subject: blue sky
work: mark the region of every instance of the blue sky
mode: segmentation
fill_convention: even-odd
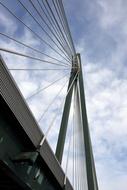
[[[77,52],[81,53],[84,77],[84,82],[85,88],[88,117],[92,140],[97,173],[98,181],[100,190],[126,190],[127,172],[127,145],[126,141],[127,137],[127,100],[126,96],[127,92],[127,69],[126,64],[127,58],[126,54],[127,50],[127,0],[79,0],[64,0],[63,2],[66,10],[67,16],[72,34]],[[0,7],[0,31],[3,31],[13,36],[18,37],[23,41],[35,47],[42,48],[43,50],[51,55],[56,55],[49,49],[42,46],[40,42],[35,39],[31,33],[21,27],[15,19],[5,12],[5,10]],[[45,86],[51,82],[56,75],[59,79],[61,75],[58,71],[53,74],[49,71],[50,78],[45,75],[39,74],[35,72],[31,74],[27,72],[25,73],[21,72],[17,74],[17,72],[12,72],[12,73],[24,96],[27,97],[34,91],[42,86]],[[46,106],[51,100],[66,81],[66,80],[60,82],[44,94],[39,95],[34,99],[33,99],[28,102],[36,118],[39,119]],[[20,68],[22,67],[29,68],[29,64],[32,68],[40,67],[40,63],[30,62],[25,59],[20,60],[16,57],[4,54],[3,55],[9,68],[14,66],[16,61],[16,67]],[[10,6],[21,18],[35,28],[35,23],[26,14],[21,12],[17,3],[13,4],[14,3],[9,4],[9,0],[0,1],[3,2]],[[2,46],[21,51],[25,53],[31,53],[31,51],[24,49],[18,45],[9,41],[7,41],[1,37],[0,40]],[[49,125],[49,121],[44,120],[40,125],[43,126],[44,132],[46,129],[43,124]],[[58,129],[54,128],[53,130],[54,138],[58,133]],[[65,88],[60,99],[56,104],[57,106],[66,92]],[[52,107],[49,113],[53,113],[56,107]],[[41,105],[41,104],[45,98],[45,105],[41,107]],[[56,122],[57,124],[60,122],[59,117]],[[53,136],[48,139],[53,141]],[[51,97],[47,96],[50,92]],[[50,121],[52,118],[52,114],[49,119]],[[43,83],[41,79],[45,79]],[[55,146],[56,141],[55,141],[53,146]],[[38,31],[41,35],[39,28]],[[43,34],[45,38],[47,37]],[[40,98],[38,102],[38,97]]]

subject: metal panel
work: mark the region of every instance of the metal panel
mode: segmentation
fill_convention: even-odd
[[[68,190],[72,190],[73,188],[70,183],[68,179],[67,178],[66,183],[65,189]]]
[[[40,152],[42,157],[47,164],[50,168],[50,169],[55,177],[56,177],[60,185],[63,187],[65,174],[60,165],[60,163],[59,163],[54,155],[54,154],[51,149],[48,149],[48,145],[49,146],[47,142],[45,141],[41,148]],[[67,183],[66,190],[73,190],[72,186],[71,185],[69,180],[67,178]]]
[[[4,62],[1,57],[0,62],[0,94],[8,105],[23,128],[35,146],[37,146],[39,143],[43,135],[40,129],[39,128],[37,123],[32,114],[30,110],[26,104],[24,99],[17,86],[15,82],[12,77],[8,71],[6,66],[5,66]]]
[[[63,186],[64,178],[64,173],[59,163],[55,157],[51,149],[48,148],[49,146],[47,142],[45,141],[41,148],[40,153],[42,157],[47,164],[54,175],[57,179],[61,186]]]

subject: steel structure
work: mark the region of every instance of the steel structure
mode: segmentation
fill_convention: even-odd
[[[7,48],[0,47],[0,51],[8,53],[17,56],[23,57],[46,64],[50,64],[57,66],[54,68],[19,68],[8,69],[1,55],[0,58],[0,136],[0,189],[5,190],[10,189],[14,190],[18,189],[45,190],[59,190],[63,189],[70,190],[98,190],[95,166],[90,135],[87,117],[85,99],[83,76],[81,60],[80,54],[77,54],[75,48],[71,35],[65,13],[62,0],[41,1],[37,0],[37,4],[32,0],[28,0],[29,4],[39,17],[37,19],[33,13],[24,2],[20,0],[16,0],[22,9],[32,18],[39,28],[50,40],[50,42],[47,41],[22,20],[4,3],[0,2],[0,5],[5,9],[39,40],[51,49],[54,53],[54,57],[43,52],[7,34],[0,31],[1,36],[17,43],[22,46],[47,57],[49,59],[44,59],[41,57],[27,54]],[[41,131],[38,123],[34,117],[12,76],[9,70],[32,71],[53,70],[69,70],[69,79],[67,91],[65,99],[61,122],[55,154],[53,152],[47,140],[47,136],[51,128],[56,117],[54,117],[49,128],[45,134]],[[71,130],[69,132],[69,136],[68,147],[66,156],[67,158],[65,170],[62,169],[62,164],[69,125],[69,121],[72,107],[73,107],[73,114]],[[51,84],[44,88],[32,94],[28,99],[32,98],[43,90],[48,88],[66,76],[56,80]],[[72,168],[71,173],[72,179],[71,183],[68,175],[69,165],[69,155],[71,158],[71,162]],[[48,29],[48,33],[44,26],[43,28],[42,21]],[[57,98],[64,86],[63,86],[55,98]],[[54,101],[53,98],[46,111]],[[41,121],[44,114],[40,118]],[[61,56],[62,60],[59,60]],[[57,58],[56,53],[59,57]]]

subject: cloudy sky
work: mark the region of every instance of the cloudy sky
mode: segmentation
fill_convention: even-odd
[[[127,68],[126,64],[127,58],[127,0],[77,0],[65,1],[65,4],[69,21],[75,42],[77,51],[81,53],[84,74],[84,78],[87,108],[89,124],[91,131],[95,159],[99,186],[101,190],[122,190],[126,189],[127,179],[127,145],[126,141],[127,135],[127,101],[126,97],[127,91]]]
[[[72,34],[77,52],[81,53],[84,77],[84,81],[86,97],[86,101],[88,117],[92,140],[98,180],[100,190],[126,190],[127,176],[127,145],[126,141],[127,135],[127,101],[126,97],[127,91],[127,71],[126,62],[127,58],[126,54],[127,50],[127,0],[64,0],[63,1],[66,11],[69,24]],[[29,97],[35,91],[51,83],[55,78],[57,79],[69,72],[68,71],[54,71],[54,74],[48,70],[48,76],[44,73],[32,72],[34,73],[24,72],[18,72],[13,71],[12,73],[25,98]],[[49,120],[44,120],[39,124],[43,131],[47,131],[45,126],[48,126],[55,114],[53,113],[57,113],[61,114],[61,111],[57,112],[56,107],[60,107],[60,101],[66,93],[66,85],[67,78],[65,78],[46,91],[45,94],[38,94],[36,98],[28,100],[28,103],[38,121],[41,116],[43,111],[46,110],[46,105],[48,105],[61,88],[61,85],[65,84],[65,88],[59,97],[59,101],[57,101],[50,111],[53,115],[48,114]],[[0,6],[0,31],[10,35],[34,47],[40,48],[51,56],[56,56],[56,53],[50,50],[50,48],[44,47],[29,31],[24,28]],[[41,63],[36,63],[22,58],[22,59],[6,54],[2,54],[9,68],[36,68],[40,68]],[[10,4],[8,0],[0,0],[7,5],[30,26],[36,26],[33,21],[18,4],[16,0]],[[0,36],[0,43],[2,47],[10,48],[14,50],[18,50],[24,53],[29,53],[33,55],[38,55],[33,52],[22,47]],[[54,141],[53,146],[54,148],[56,143],[55,137],[58,133],[58,129],[52,128],[54,136],[49,136],[49,140]],[[54,66],[45,64],[42,68],[54,68]],[[38,33],[42,35],[46,40],[47,38],[38,27]],[[57,124],[61,121],[58,117],[56,122]],[[62,59],[58,56],[57,54],[57,59]],[[47,96],[50,92],[51,96]]]

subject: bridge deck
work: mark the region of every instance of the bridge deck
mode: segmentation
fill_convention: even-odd
[[[10,184],[17,185],[18,189],[20,190],[20,186],[23,189],[63,189],[64,177],[65,175],[62,169],[50,147],[46,140],[40,150],[40,154],[39,155],[33,164],[31,164],[28,162],[14,162],[14,158],[24,152],[32,152],[36,153],[36,148],[40,141],[43,136],[44,136],[37,123],[35,119],[27,105],[15,82],[9,72],[2,58],[0,56],[0,107],[1,111],[0,118],[0,158],[1,162],[0,166],[0,170],[3,171],[2,176],[0,176],[0,179],[5,180]],[[67,180],[66,190],[71,190],[73,189],[68,179]],[[35,177],[38,171],[41,174],[35,180]]]

